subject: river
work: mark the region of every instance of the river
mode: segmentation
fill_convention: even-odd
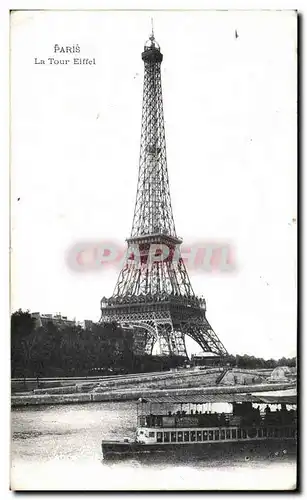
[[[211,461],[205,460],[183,463],[155,462],[149,457],[145,462],[131,459],[115,463],[110,463],[102,461],[100,443],[102,439],[125,437],[133,437],[134,433],[136,410],[134,403],[91,403],[93,404],[60,405],[13,409],[11,424],[12,439],[11,450],[11,488],[17,490],[170,490],[189,490],[276,489],[281,490],[294,488],[296,481],[296,462],[288,457],[269,459],[255,459],[246,463],[245,458],[230,461],[216,460]]]

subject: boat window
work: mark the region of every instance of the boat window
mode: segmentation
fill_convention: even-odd
[[[202,431],[197,431],[197,441],[202,441]]]
[[[215,434],[214,432],[215,436],[214,439],[217,440],[219,440],[219,430],[215,430]]]
[[[238,439],[241,439],[242,437],[242,430],[240,429],[238,429]]]
[[[211,429],[209,432],[209,440],[213,440],[213,432]]]
[[[196,439],[196,432],[195,431],[191,431],[190,435],[191,434],[190,438],[191,436],[191,441],[195,441]]]
[[[145,416],[140,416],[139,419],[139,425],[142,426],[146,426],[146,421]]]
[[[162,432],[157,432],[157,440],[158,444],[160,442],[162,442]]]
[[[225,438],[225,431],[223,428],[221,431],[221,439],[224,440]]]
[[[273,435],[273,429],[272,428],[268,428],[268,437],[272,437]]]
[[[177,433],[175,432],[171,432],[171,442],[176,442],[176,437]]]
[[[226,431],[226,439],[230,439],[230,431],[228,428]]]
[[[278,428],[274,428],[274,437],[279,437],[279,429]]]
[[[189,441],[189,431],[185,431],[184,434],[184,441],[187,442]]]
[[[236,439],[236,429],[232,429],[231,433],[232,439]]]
[[[262,430],[260,427],[258,430],[258,437],[260,437],[261,438],[263,434],[262,431]]]
[[[168,432],[164,432],[164,442],[169,442],[170,440],[170,433]]]
[[[267,428],[263,428],[263,437],[267,437]]]
[[[207,441],[208,437],[208,432],[207,431],[203,431],[203,441]]]
[[[154,438],[155,436],[155,432],[149,432],[149,436],[150,438]]]
[[[178,439],[177,437],[178,441],[178,442],[182,442],[183,440],[183,432],[178,432]]]
[[[247,437],[247,433],[245,429],[242,429],[242,436],[245,440]]]

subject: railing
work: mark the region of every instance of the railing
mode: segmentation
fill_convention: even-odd
[[[229,370],[229,368],[225,369],[224,369],[219,375],[216,380],[216,385],[219,384]]]
[[[101,307],[116,306],[116,305],[129,304],[149,303],[158,302],[170,302],[174,304],[190,306],[199,307],[205,310],[206,308],[206,302],[204,298],[195,296],[188,297],[183,295],[167,294],[155,294],[157,295],[145,294],[147,295],[142,295],[120,296],[107,298],[103,297],[101,301]]]

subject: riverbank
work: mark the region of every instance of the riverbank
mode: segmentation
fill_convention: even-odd
[[[194,395],[202,396],[220,394],[225,394],[226,397],[232,394],[259,392],[264,392],[282,390],[293,388],[293,384],[285,383],[280,384],[276,383],[274,384],[262,384],[235,386],[221,387],[214,386],[208,387],[198,387],[178,389],[173,389],[163,390],[159,389],[153,390],[133,390],[129,389],[117,391],[117,390],[102,392],[104,393],[92,393],[56,394],[37,394],[12,396],[11,401],[12,407],[18,407],[34,405],[47,405],[76,403],[136,401],[140,398],[159,397],[173,397]]]

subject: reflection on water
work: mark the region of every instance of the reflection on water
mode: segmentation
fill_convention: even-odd
[[[256,459],[246,463],[244,457],[232,461],[220,459],[170,463],[167,458],[154,460],[149,456],[141,461],[130,459],[114,463],[104,462],[101,456],[100,443],[102,439],[125,437],[133,437],[136,417],[135,403],[96,403],[80,405],[60,405],[14,409],[12,413],[12,452],[11,485],[13,489],[61,490],[146,489],[242,489],[254,488],[259,489],[289,489],[295,487],[296,477],[296,469],[295,462],[287,457],[270,460]]]

